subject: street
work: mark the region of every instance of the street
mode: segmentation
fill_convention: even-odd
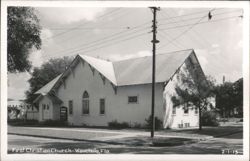
[[[44,133],[51,134],[56,131],[57,136],[63,137],[62,135],[69,137],[69,132],[73,138],[63,139],[54,137],[44,136],[45,137],[37,136],[29,136],[21,134],[8,134],[8,154],[19,153],[65,153],[76,154],[95,153],[126,154],[224,154],[242,154],[243,145],[242,136],[242,131],[233,133],[226,136],[202,139],[196,142],[177,146],[169,146],[157,147],[144,143],[150,140],[148,132],[139,132],[135,130],[106,130],[100,129],[54,128],[45,128],[41,130],[43,128],[19,127],[15,127],[22,132],[27,131],[31,134],[35,134],[37,129],[40,134]],[[174,133],[178,139],[177,132],[168,132],[170,135],[164,134],[166,135],[160,134],[163,132],[157,132],[155,138],[165,137],[170,139]],[[197,138],[198,135],[190,135],[186,132],[180,134],[190,137]],[[13,132],[13,127],[10,127],[11,131]]]

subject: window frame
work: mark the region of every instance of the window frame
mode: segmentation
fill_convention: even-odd
[[[89,104],[90,100],[89,102],[89,95],[87,91],[84,91],[83,95],[82,96],[82,115],[90,115],[90,111]],[[87,108],[86,108],[88,113],[84,113],[85,109],[84,111],[85,108],[84,107],[85,104]]]
[[[46,110],[46,104],[42,104],[42,109],[45,110]]]
[[[189,110],[188,103],[184,103],[184,107],[183,111],[184,115],[189,115]],[[187,111],[187,112],[184,111],[188,110]]]
[[[199,108],[197,107],[193,108],[196,110],[194,112],[196,116],[197,115],[199,114]]]
[[[68,114],[71,115],[73,115],[74,111],[73,113],[73,106],[74,108],[73,101],[74,100],[69,100],[68,103],[69,110]]]
[[[132,96],[128,96],[128,104],[139,104],[139,96],[138,95],[134,95]],[[136,102],[130,102],[130,98],[132,97],[136,97]]]
[[[99,115],[105,115],[106,113],[106,102],[105,98],[100,98],[99,101]],[[103,108],[103,113],[101,113],[102,111],[102,106]],[[103,101],[103,107],[102,104],[102,99]]]
[[[172,111],[172,115],[176,115],[176,111],[177,109],[176,108],[178,107],[173,106]],[[174,113],[174,111],[175,111],[175,112]]]

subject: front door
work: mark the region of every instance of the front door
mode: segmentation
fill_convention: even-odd
[[[67,107],[62,106],[60,109],[60,120],[63,121],[67,121],[67,115],[68,117],[67,111]]]
[[[42,120],[46,120],[50,119],[49,115],[50,117],[50,112],[49,109],[50,111],[49,107],[50,109],[49,105],[43,104],[42,105]]]

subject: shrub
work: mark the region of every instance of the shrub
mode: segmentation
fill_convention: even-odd
[[[11,119],[13,120],[8,120],[8,124],[10,125],[17,126],[25,126],[34,125],[38,125],[38,120],[30,120],[16,119]]]
[[[131,126],[134,128],[135,128],[139,129],[144,127],[140,124],[140,123],[134,122],[135,123]]]
[[[130,127],[128,126],[130,125],[126,122],[122,122],[120,123],[116,120],[112,120],[114,121],[108,122],[108,127],[116,129],[121,129]]]
[[[155,117],[155,130],[157,130],[161,129],[163,125],[161,120],[159,118]],[[149,119],[145,119],[146,123],[146,128],[150,129],[152,124],[152,119],[151,115],[147,118]]]
[[[58,120],[45,120],[45,121],[40,123],[40,125],[47,126],[67,126],[67,122],[62,121]]]
[[[202,112],[201,121],[202,125],[205,126],[217,126],[219,125],[219,121],[217,119],[218,114],[216,112],[212,111],[204,111],[206,112]]]

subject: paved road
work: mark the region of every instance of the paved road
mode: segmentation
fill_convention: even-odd
[[[107,129],[75,128],[62,128],[40,127],[20,127],[8,126],[8,133],[11,134],[22,134],[32,136],[40,136],[44,137],[69,139],[80,140],[92,140],[107,141],[112,140],[118,138],[128,137],[139,136],[144,136],[146,137],[150,135],[150,131],[140,130],[113,130]],[[203,139],[207,138],[211,138],[211,136],[202,134],[192,134],[176,132],[168,132],[160,133],[162,132],[157,132],[156,131],[155,136],[160,137],[173,137],[190,138]]]
[[[30,149],[34,149],[34,153],[93,153],[110,153],[115,154],[119,153],[132,154],[222,154],[222,151],[228,149],[233,150],[237,150],[238,152],[242,152],[242,139],[220,138],[215,138],[200,142],[196,143],[183,145],[179,146],[165,147],[138,146],[124,145],[114,145],[106,143],[91,142],[85,141],[75,141],[60,139],[52,139],[37,137],[24,136],[12,135],[8,135],[8,153],[18,153],[23,152],[22,150],[27,153],[32,153]],[[237,138],[243,134],[239,133],[232,136]]]

